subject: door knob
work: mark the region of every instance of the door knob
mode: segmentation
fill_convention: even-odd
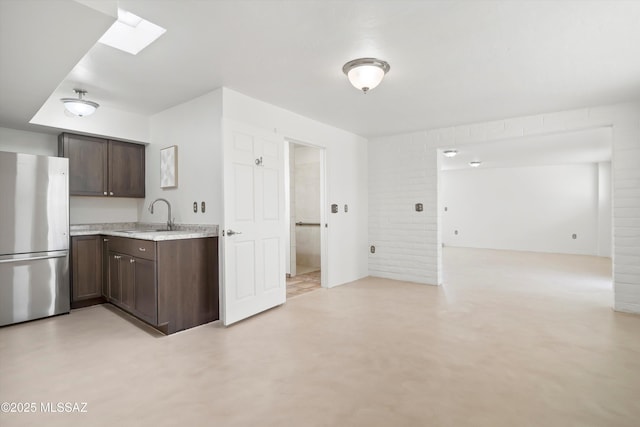
[[[228,230],[227,231],[227,235],[230,236],[237,234],[242,234],[242,232],[237,232],[230,229]]]

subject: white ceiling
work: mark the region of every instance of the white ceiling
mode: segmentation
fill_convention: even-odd
[[[110,107],[150,115],[222,86],[366,137],[639,99],[640,95],[640,2],[618,1],[355,1],[305,1],[81,0],[94,8],[69,0],[0,0],[0,97],[0,125],[23,129],[49,96],[54,103],[61,97],[73,96],[72,87],[88,89],[88,98]],[[114,20],[116,5],[168,29],[160,39],[135,57],[95,42]],[[391,63],[391,70],[380,86],[365,96],[352,88],[340,69],[346,61],[363,56],[379,57]]]
[[[458,150],[458,155],[452,158],[442,156],[440,166],[442,170],[449,170],[470,169],[469,162],[474,161],[482,161],[480,168],[524,167],[548,165],[560,165],[605,162],[611,160],[611,128],[606,127],[538,136],[523,137],[511,140],[504,140],[449,148]]]

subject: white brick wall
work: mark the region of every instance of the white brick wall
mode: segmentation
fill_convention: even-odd
[[[614,280],[616,310],[640,313],[640,104],[635,103],[581,109],[444,128],[371,139],[369,149],[369,243],[376,246],[376,254],[369,254],[369,271],[371,275],[428,284],[441,284],[442,280],[438,198],[438,149],[510,138],[570,131],[605,126],[612,126],[613,167]],[[424,203],[424,212],[414,210],[415,203]]]

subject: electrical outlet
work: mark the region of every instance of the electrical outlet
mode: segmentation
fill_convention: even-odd
[[[572,234],[572,239],[575,239],[573,240],[577,239],[577,234],[573,233],[575,234]]]
[[[374,245],[371,245],[370,247],[370,251],[373,255],[375,253],[376,249]]]
[[[193,212],[196,213],[198,212],[198,206],[197,202],[194,201],[193,204]]]
[[[420,212],[424,211],[423,210],[423,205],[422,203],[419,203],[415,204],[415,211]]]

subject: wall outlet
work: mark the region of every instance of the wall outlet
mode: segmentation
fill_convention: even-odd
[[[415,206],[415,211],[420,212],[424,211],[423,210],[423,204],[421,203],[416,203]]]
[[[198,212],[198,206],[197,202],[194,201],[193,204],[193,212],[196,213]]]
[[[371,245],[370,248],[370,253],[374,254],[376,250],[375,246],[373,245]]]
[[[572,234],[572,239],[575,239],[573,240],[577,239],[577,234],[573,233],[575,234]]]
[[[338,213],[338,205],[336,204],[332,204],[331,207],[331,213]]]

